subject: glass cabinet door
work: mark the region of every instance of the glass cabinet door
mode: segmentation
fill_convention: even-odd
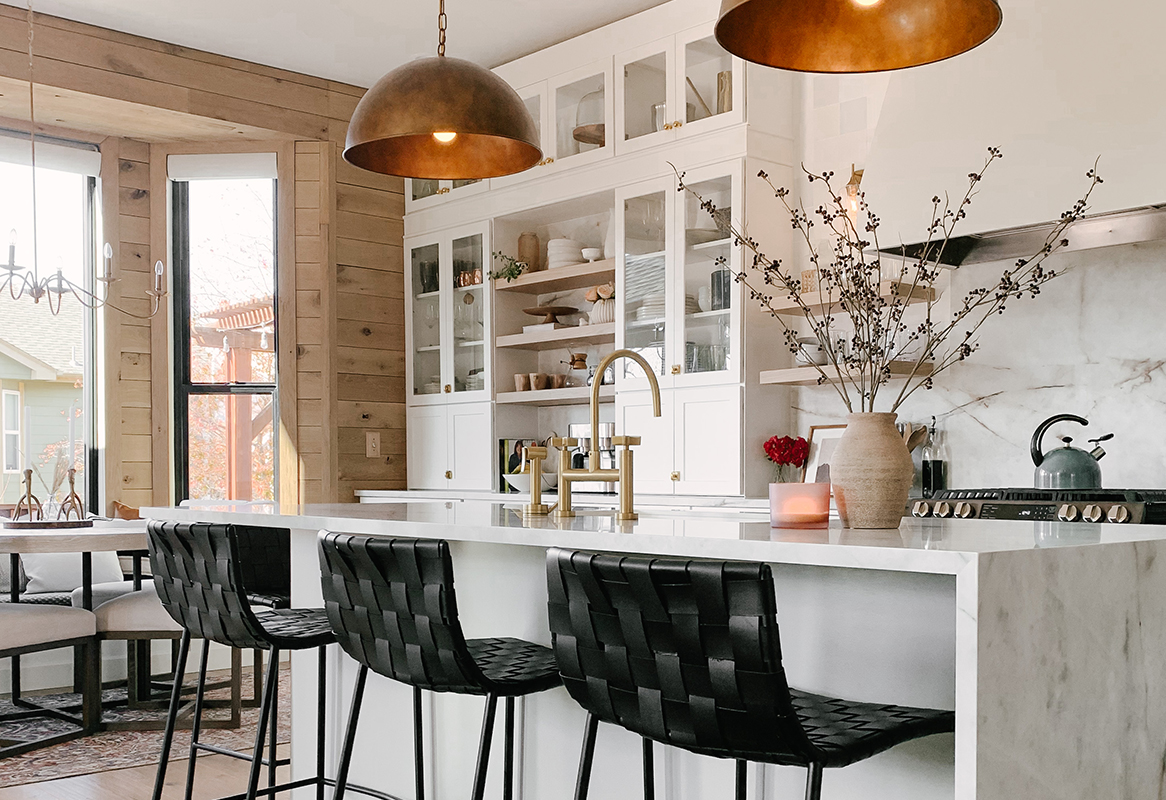
[[[486,314],[484,306],[486,302],[485,281],[484,237],[481,232],[452,240],[452,332],[453,393],[477,392],[485,389],[485,332]]]
[[[440,394],[442,390],[441,348],[444,325],[442,317],[443,305],[442,301],[439,244],[432,243],[410,249],[412,344],[412,391],[414,396]]]
[[[568,159],[574,159],[573,163],[579,163],[582,156],[592,154],[593,158],[599,156],[599,151],[609,152],[610,137],[611,105],[610,87],[611,61],[605,66],[586,68],[559,77],[549,89],[553,99],[554,153],[543,153],[556,159],[556,163]]]
[[[669,308],[667,243],[670,237],[673,199],[677,192],[661,190],[627,198],[622,202],[624,264],[622,294],[624,347],[639,353],[650,364],[657,375],[666,375],[668,360],[667,344],[669,333],[668,324]],[[642,369],[631,360],[624,360],[624,377],[643,377]]]
[[[677,107],[682,110],[685,125],[695,125],[694,132],[743,121],[744,90],[740,62],[717,43],[710,26],[694,29],[677,36],[676,55],[678,63],[678,78],[676,82]]]
[[[735,181],[732,175],[715,175],[703,180],[699,174],[689,173],[688,190],[682,196],[683,239],[678,271],[681,276],[678,295],[675,299],[679,332],[678,343],[683,375],[726,373],[739,370],[735,331],[739,330],[741,293],[734,277],[740,266],[730,227],[735,203]],[[712,203],[716,210],[713,214],[701,206],[701,199]]]
[[[627,152],[649,144],[659,143],[669,137],[679,116],[669,99],[673,96],[674,52],[674,40],[670,38],[616,56],[616,93],[615,104],[617,127],[617,152]]]

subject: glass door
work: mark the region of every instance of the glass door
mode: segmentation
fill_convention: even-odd
[[[566,162],[576,165],[609,155],[611,151],[612,116],[611,61],[572,71],[551,81],[548,93],[554,105],[552,114],[554,150],[543,155],[554,157],[556,166]]]
[[[682,133],[695,133],[742,122],[744,118],[744,76],[743,63],[722,48],[713,36],[712,25],[707,24],[676,35],[677,79],[674,83],[676,109],[683,109],[683,115],[676,118],[683,121]]]
[[[741,213],[739,164],[727,169],[723,166],[689,171],[686,176],[687,191],[680,195],[681,242],[674,305],[676,310],[677,349],[685,384],[735,381],[739,379],[740,361],[737,344],[741,321],[741,290],[734,276],[740,271],[740,256],[731,231]],[[713,214],[701,202],[711,203]]]
[[[440,247],[437,241],[410,248],[410,272],[411,390],[413,397],[434,396],[442,394],[443,384],[441,351],[444,326],[441,281]]]
[[[548,95],[548,81],[540,82],[517,90],[536,126],[543,155],[543,159],[530,169],[522,172],[490,179],[490,187],[499,188],[543,175],[544,168],[555,162],[555,142],[551,120],[551,106]]]
[[[451,246],[452,268],[451,276],[452,306],[451,318],[452,324],[452,388],[454,394],[484,392],[488,384],[486,369],[486,351],[488,314],[486,308],[488,294],[485,290],[485,274],[488,268],[485,262],[486,242],[486,231],[478,230],[467,235],[453,238]]]
[[[639,353],[652,367],[657,376],[669,375],[670,355],[668,348],[672,299],[668,290],[671,270],[669,264],[671,257],[668,244],[672,237],[675,191],[666,179],[632,189],[616,203],[622,214],[621,236],[622,246],[622,284],[617,291],[621,298],[623,347]],[[624,360],[621,374],[628,378],[644,378],[642,369],[631,360]]]
[[[670,37],[616,56],[615,104],[616,118],[616,153],[632,152],[643,147],[662,143],[673,137],[679,118],[676,108],[670,101],[674,95],[673,78],[675,72],[674,39]]]

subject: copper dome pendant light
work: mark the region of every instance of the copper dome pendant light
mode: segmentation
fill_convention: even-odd
[[[830,73],[860,73],[892,70],[937,62],[968,51],[990,38],[1000,26],[1002,13],[996,0],[723,0],[714,35],[723,48],[743,59],[761,65],[803,72]]]
[[[542,157],[537,128],[520,96],[503,80],[490,71],[471,62],[445,56],[446,17],[443,0],[439,0],[439,55],[407,63],[382,77],[360,100],[348,127],[344,159],[355,166],[378,173],[421,179],[479,179],[514,174],[534,166]]]

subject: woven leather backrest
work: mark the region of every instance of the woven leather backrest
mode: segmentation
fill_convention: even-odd
[[[154,582],[163,605],[176,622],[189,630],[191,635],[235,647],[267,649],[270,645],[262,635],[262,628],[249,607],[241,575],[236,533],[233,526],[219,524],[163,522],[150,521],[147,527],[149,552]]]
[[[781,661],[772,574],[767,564],[676,560],[596,555],[552,548],[547,554],[549,617],[554,652],[565,685],[572,697],[595,716],[658,741],[712,753],[784,752],[796,755],[812,752],[793,709]]]
[[[247,526],[234,526],[239,556],[239,563],[242,583],[248,593],[291,597],[290,530]]]
[[[457,614],[452,565],[448,544],[444,541],[372,537],[325,532],[319,540],[323,594],[327,615],[342,648],[353,658],[378,673],[426,690],[483,694],[484,679],[467,649]]]

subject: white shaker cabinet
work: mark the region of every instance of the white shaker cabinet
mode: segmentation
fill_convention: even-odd
[[[439,489],[490,490],[492,485],[494,448],[491,402],[409,407],[408,412],[408,488],[413,489]]]

